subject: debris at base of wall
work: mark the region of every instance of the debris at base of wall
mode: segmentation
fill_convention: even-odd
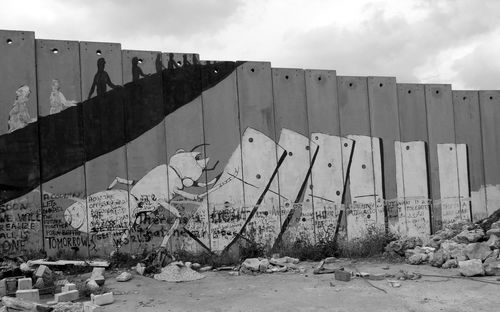
[[[398,288],[401,287],[401,283],[396,280],[388,280],[389,285],[394,288]]]
[[[214,268],[211,266],[206,266],[199,268],[199,270],[197,271],[202,272],[206,272],[211,270]]]
[[[119,282],[126,282],[132,279],[132,274],[128,272],[122,272],[118,277],[117,275],[116,280]]]
[[[445,269],[460,267],[459,263],[463,262],[462,267],[470,267],[468,260],[479,260],[474,262],[474,270],[463,269],[465,274],[488,275],[500,275],[500,269],[496,269],[496,263],[500,263],[500,221],[492,217],[484,220],[480,221],[475,224],[471,223],[460,222],[446,226],[444,229],[437,232],[426,240],[414,238],[403,238],[388,244],[385,248],[385,256],[394,256],[405,257],[407,263],[415,265],[422,264],[429,264],[433,266]],[[483,270],[479,269],[478,263],[481,263]],[[500,216],[500,210],[494,213]]]
[[[52,308],[54,308],[53,312],[81,312],[83,309],[83,303],[79,302],[60,302],[53,305]]]
[[[142,263],[138,263],[135,268],[136,272],[140,275],[144,275],[144,273],[146,268],[145,264]]]
[[[195,270],[197,270],[201,268],[201,265],[198,263],[192,263],[191,268]]]
[[[481,276],[485,274],[483,265],[480,259],[472,259],[474,260],[459,261],[458,265],[459,269],[459,272],[463,275],[468,277],[475,276]]]
[[[205,276],[197,272],[186,266],[180,262],[173,262],[161,269],[161,273],[154,275],[154,279],[162,281],[173,282],[184,282],[198,280],[204,278]]]
[[[239,272],[245,274],[269,273],[288,272],[298,272],[303,274],[307,271],[305,267],[296,265],[299,263],[299,259],[290,257],[283,257],[281,258],[273,258],[269,259],[265,258],[248,258],[241,264],[239,268]]]
[[[14,298],[6,296],[2,297],[2,304],[7,308],[6,311],[32,311],[49,312],[54,310],[54,308],[47,305],[28,301],[21,300],[17,298]]]

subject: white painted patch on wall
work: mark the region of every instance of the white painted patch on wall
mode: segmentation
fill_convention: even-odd
[[[421,141],[403,142],[395,141],[396,172],[397,190],[397,222],[389,223],[390,230],[401,235],[420,237],[424,237],[430,233],[430,220],[428,192],[427,169],[425,142]]]

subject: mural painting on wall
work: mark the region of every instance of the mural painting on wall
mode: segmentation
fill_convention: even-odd
[[[61,90],[60,82],[57,78],[52,80],[51,88],[52,88],[50,96],[50,109],[49,114],[53,114],[58,113],[69,107],[76,106],[77,101],[71,100],[67,100]]]
[[[16,97],[11,110],[10,109],[8,120],[8,132],[10,133],[16,130],[23,128],[30,123],[35,122],[37,118],[32,118],[29,113],[27,105],[28,105],[30,93],[31,93],[30,89],[26,84],[16,90]]]
[[[143,242],[156,246],[166,247],[176,235],[180,243],[172,248],[190,251],[208,250],[214,252],[223,252],[242,237],[270,248],[285,241],[302,240],[312,243],[330,241],[341,226],[350,240],[361,237],[372,227],[384,227],[387,219],[391,231],[414,236],[424,236],[430,232],[430,202],[428,198],[425,142],[394,142],[394,150],[398,163],[396,167],[398,198],[385,200],[383,192],[382,157],[382,139],[359,135],[341,137],[313,132],[309,138],[288,129],[282,129],[278,143],[255,129],[245,128],[240,142],[221,171],[212,181],[203,181],[205,171],[217,169],[218,161],[210,168],[209,159],[196,150],[211,142],[178,151],[170,157],[168,164],[159,164],[134,182],[122,176],[109,181],[109,188],[87,196],[80,194],[60,195],[43,192],[43,211],[46,236],[50,248],[87,247],[96,250],[95,240],[108,240],[119,249],[134,242]],[[467,152],[464,144],[438,144],[443,214],[443,223],[470,218],[470,202],[468,196],[457,197],[456,194],[469,194],[467,182],[454,189],[444,187],[450,180],[467,177]],[[40,226],[41,212],[33,214],[37,207],[30,207],[30,217],[20,214],[15,218],[11,212],[22,207],[13,204],[21,201],[14,199],[0,205],[0,237],[5,251],[7,244],[18,244],[8,250],[20,250],[27,235],[21,230],[28,228],[33,231]],[[9,133],[37,120],[31,119],[26,108],[29,97],[29,87],[23,86],[16,93],[16,110],[9,115]],[[76,105],[76,101],[66,100],[58,80],[54,78],[50,98],[50,115]],[[94,77],[89,99],[97,89],[97,96],[104,94],[108,87],[116,88],[105,71],[105,60],[101,57],[97,62],[98,70]],[[139,59],[133,58],[132,63],[133,81],[146,76],[139,65]],[[231,196],[243,185],[247,195],[244,203]],[[180,68],[171,54],[167,67],[172,71]],[[13,229],[21,231],[15,242],[8,233]],[[270,204],[265,199],[272,196],[280,199]],[[263,159],[261,155],[276,155],[276,159]],[[204,188],[203,192],[191,192],[191,188]],[[192,66],[185,57],[183,67]],[[344,196],[347,188],[349,192],[349,203]],[[55,205],[55,199],[64,199],[61,204]],[[417,188],[414,193],[407,191],[413,187]],[[119,185],[126,185],[128,189],[121,189]]]

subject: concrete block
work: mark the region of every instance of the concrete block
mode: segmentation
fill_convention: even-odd
[[[0,282],[0,297],[2,297],[6,295],[6,279],[1,279]]]
[[[100,305],[99,306],[113,303],[114,301],[113,293],[111,292],[100,295],[97,295],[91,294],[91,302],[96,305]]]
[[[35,274],[35,276],[40,277],[44,279],[52,280],[53,273],[52,272],[48,267],[44,265],[40,265],[36,271]]]
[[[25,290],[32,289],[32,282],[31,278],[20,278],[22,279],[18,279],[18,290]]]
[[[335,279],[340,281],[344,281],[347,282],[351,280],[351,273],[349,272],[338,270],[335,273]]]
[[[103,309],[101,306],[94,304],[90,301],[83,303],[83,312],[100,312],[104,311],[104,307]]]
[[[60,302],[64,302],[73,301],[79,299],[79,291],[77,290],[73,290],[69,291],[56,294],[55,295],[54,297],[55,301]]]
[[[37,289],[28,289],[26,290],[17,290],[16,293],[16,298],[26,301],[35,302],[39,302],[40,298],[39,295],[39,290]]]
[[[72,283],[69,283],[65,285],[62,288],[62,292],[68,292],[74,290],[76,290],[77,289],[76,284]]]

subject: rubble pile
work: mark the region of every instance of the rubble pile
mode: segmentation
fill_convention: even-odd
[[[284,257],[258,258],[249,258],[244,261],[239,267],[235,267],[235,270],[243,274],[273,273],[280,272],[294,272],[305,273],[306,269],[302,266],[298,266],[299,259],[286,256]]]
[[[405,238],[389,243],[385,248],[385,256],[400,256],[405,258],[408,263],[413,265],[426,264],[445,269],[458,268],[461,274],[465,276],[470,276],[493,275],[500,276],[500,221],[492,222],[483,222],[476,224],[472,224],[458,223],[444,229],[431,236],[426,242],[421,239],[411,238]]]

